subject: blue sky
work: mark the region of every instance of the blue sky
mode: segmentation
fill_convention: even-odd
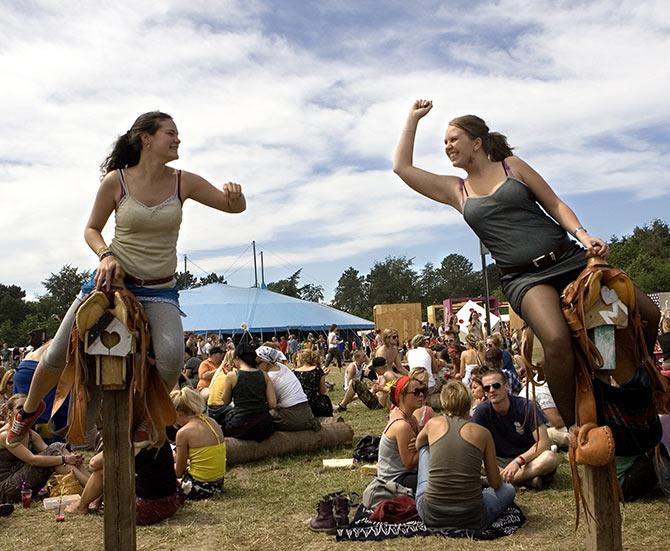
[[[266,280],[277,280],[303,267],[303,283],[321,283],[330,299],[341,272],[351,265],[366,274],[374,262],[392,254],[414,257],[417,268],[457,251],[478,264],[478,242],[457,213],[413,193],[391,171],[392,154],[407,111],[415,98],[432,98],[435,108],[419,125],[414,162],[435,173],[454,173],[441,148],[447,120],[467,112],[481,115],[493,129],[506,134],[518,154],[540,172],[596,236],[622,235],[654,218],[670,220],[670,151],[667,53],[670,49],[670,12],[663,1],[556,2],[552,1],[331,2],[193,1],[121,2],[28,2],[0,4],[0,70],[3,77],[3,100],[0,106],[0,187],[1,191],[0,246],[6,260],[0,265],[0,283],[21,285],[32,297],[43,292],[40,282],[65,264],[91,269],[96,259],[83,242],[83,230],[98,184],[98,167],[114,140],[142,112],[159,108],[174,115],[182,140],[177,167],[201,174],[217,186],[230,180],[242,183],[250,206],[243,215],[227,215],[187,202],[178,249],[180,270],[186,253],[196,264],[188,268],[198,276],[208,272],[225,273],[236,286],[253,284],[250,251],[236,260],[253,238],[265,253]],[[104,236],[111,239],[111,219]]]

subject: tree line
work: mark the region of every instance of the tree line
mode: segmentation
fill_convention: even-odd
[[[347,268],[339,278],[331,305],[336,308],[372,320],[372,308],[376,304],[419,302],[424,306],[441,303],[446,298],[484,295],[482,271],[476,269],[468,259],[458,254],[448,254],[439,264],[427,263],[421,268],[415,267],[413,258],[402,256],[389,256],[375,263],[366,275],[353,267]],[[52,273],[41,283],[47,292],[33,301],[26,300],[26,293],[20,286],[0,284],[0,341],[15,345],[26,345],[28,332],[37,328],[46,328],[48,335],[52,336],[81,286],[90,276],[90,272],[66,264],[58,273]],[[670,291],[670,227],[663,220],[653,220],[649,224],[635,228],[630,235],[612,236],[609,240],[611,251],[608,261],[626,272],[644,292]],[[288,277],[269,283],[268,289],[285,295],[315,302],[324,302],[324,288],[317,284],[300,284],[301,268]],[[212,283],[226,283],[225,277],[214,273],[198,278],[187,271],[176,274],[179,289],[193,288]],[[493,262],[487,266],[489,286],[492,295],[504,300],[500,286],[500,273]]]

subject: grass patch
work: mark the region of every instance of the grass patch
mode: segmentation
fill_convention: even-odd
[[[233,549],[256,550],[319,550],[332,548],[377,550],[401,547],[408,550],[483,550],[503,548],[507,551],[544,549],[567,550],[584,549],[585,527],[574,530],[574,504],[568,464],[565,455],[552,485],[542,492],[522,491],[517,494],[517,501],[527,517],[527,523],[514,535],[490,542],[480,542],[431,536],[381,542],[336,543],[333,537],[310,532],[306,523],[314,513],[317,501],[321,495],[341,489],[361,493],[371,478],[356,470],[331,470],[322,468],[322,458],[351,457],[351,447],[306,454],[289,455],[231,468],[227,474],[225,494],[218,499],[186,504],[174,518],[159,525],[137,528],[138,549],[191,551]],[[56,523],[53,515],[44,511],[40,502],[27,511],[18,507],[12,516],[0,520],[3,537],[2,549],[87,551],[103,548],[103,517],[99,515],[80,516],[68,515],[64,523]],[[661,498],[623,506],[624,548],[634,550],[668,549],[664,528],[668,518],[668,505]],[[341,415],[355,429],[354,443],[366,434],[379,434],[385,425],[385,414],[381,411],[370,411],[357,400]],[[331,395],[335,404],[341,396],[342,375],[335,369],[329,378],[338,385]]]

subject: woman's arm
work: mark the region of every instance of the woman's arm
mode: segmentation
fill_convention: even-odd
[[[319,384],[319,393],[325,396],[328,392],[328,388],[326,385],[326,375],[322,375],[320,379]]]
[[[496,458],[496,454],[495,445],[491,434],[485,427],[477,426],[478,432],[483,433],[484,447],[483,453],[484,457],[484,466],[488,482],[491,487],[495,489],[499,488],[502,484],[502,480]]]
[[[414,433],[410,425],[407,421],[402,420],[394,423],[392,427],[387,431],[387,435],[395,437],[401,459],[406,468],[410,469],[414,467],[418,464],[418,453],[415,442],[416,440]]]
[[[34,454],[25,446],[21,444],[11,448],[6,446],[6,432],[0,433],[0,448],[4,448],[8,450],[18,459],[24,463],[35,467],[48,468],[54,468],[65,464],[74,465],[81,464],[82,458],[77,454],[55,455],[42,455]]]
[[[450,176],[442,176],[418,168],[413,165],[413,150],[418,121],[432,109],[432,101],[418,100],[412,105],[395,151],[393,169],[396,174],[411,188],[425,196],[436,201],[452,206],[461,212],[460,184],[458,178]]]
[[[607,245],[602,239],[590,235],[584,228],[571,208],[558,197],[541,175],[520,158],[513,156],[505,159],[513,173],[518,175],[521,180],[533,193],[540,204],[554,220],[560,224],[568,233],[572,235],[586,247],[589,253],[604,257],[610,252]]]
[[[270,410],[271,409],[275,409],[277,406],[277,400],[275,390],[272,382],[267,373],[264,373],[265,380],[266,384],[266,399]]]
[[[47,445],[41,437],[37,432],[31,429],[29,432],[29,437],[34,449],[39,453],[40,453],[47,449]]]
[[[94,252],[99,256],[107,247],[101,233],[111,214],[115,209],[117,197],[120,192],[119,178],[115,170],[104,177],[95,199],[91,213],[84,232],[85,241]],[[114,280],[123,279],[125,274],[119,262],[114,256],[110,255],[101,260],[96,272],[95,279],[96,290],[100,288],[104,282],[109,291]]]
[[[224,387],[222,397],[222,403],[227,406],[231,403],[232,399],[232,391],[237,381],[237,377],[236,370],[233,370],[226,374],[224,383]]]
[[[430,419],[419,433],[416,438],[415,446],[417,450],[418,450],[425,446],[429,444],[429,433],[433,424],[433,419]]]
[[[188,432],[183,428],[177,431],[175,442],[176,446],[175,451],[175,473],[178,478],[182,477],[186,471],[188,460],[189,447],[188,442]]]
[[[240,185],[232,182],[225,183],[221,191],[206,180],[196,174],[186,172],[182,171],[182,200],[190,198],[202,204],[225,212],[234,213],[242,213],[246,208],[246,201]]]
[[[461,355],[460,360],[460,370],[458,374],[457,373],[457,378],[463,379],[465,375],[466,366],[467,362],[467,355],[465,350]]]

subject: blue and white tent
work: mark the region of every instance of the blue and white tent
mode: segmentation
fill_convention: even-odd
[[[245,288],[216,283],[201,287],[180,291],[180,305],[187,317],[183,319],[184,330],[195,333],[239,333],[245,330],[241,326],[245,324],[250,332],[271,332],[292,330],[309,331],[327,331],[333,322],[342,330],[361,330],[374,328],[373,322],[341,311],[327,305],[306,301],[276,293],[263,288]]]

